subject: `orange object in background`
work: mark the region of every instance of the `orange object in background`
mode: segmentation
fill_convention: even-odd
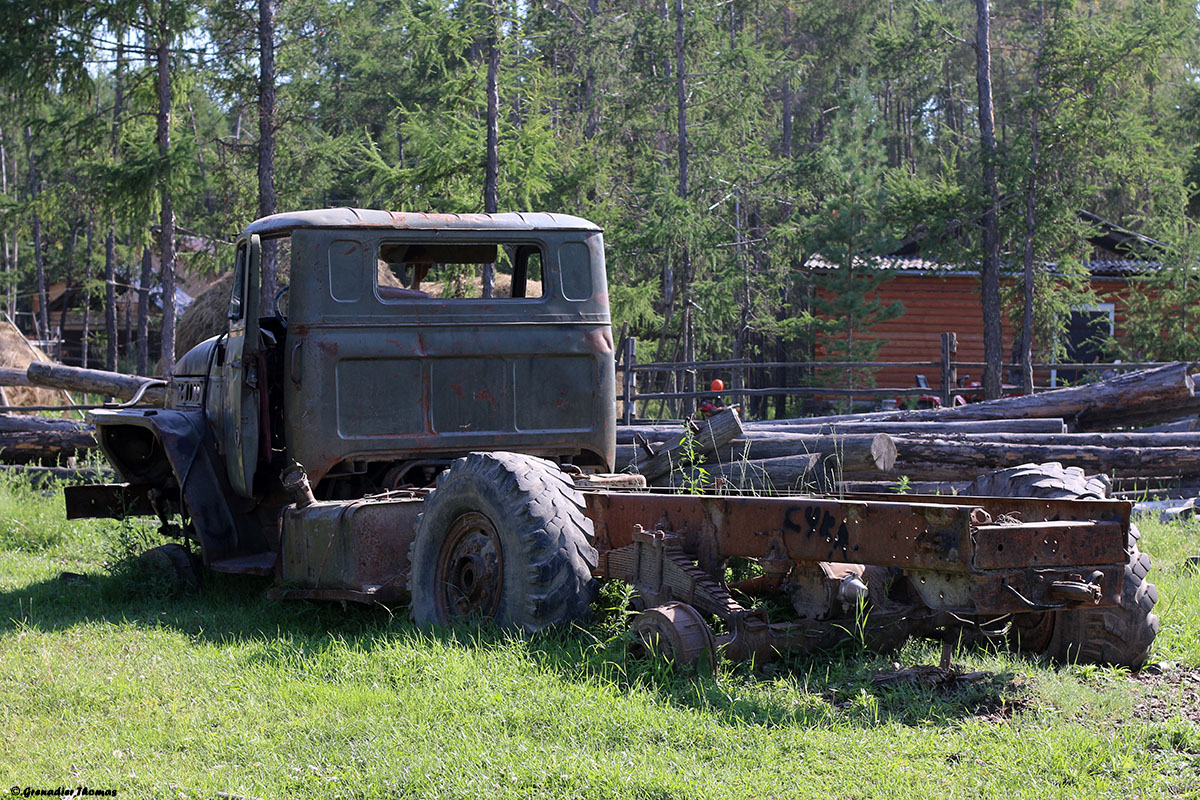
[[[720,379],[714,379],[711,384],[711,390],[715,392],[719,392],[723,391],[725,387],[724,382]]]

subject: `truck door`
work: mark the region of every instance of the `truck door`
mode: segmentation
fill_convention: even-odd
[[[259,401],[259,382],[266,377],[259,374],[260,339],[258,314],[259,300],[259,271],[261,263],[261,244],[259,236],[252,235],[239,241],[236,256],[234,283],[228,313],[229,323],[222,373],[222,390],[224,394],[222,413],[223,447],[228,477],[233,490],[243,497],[253,497],[253,483],[260,448]]]

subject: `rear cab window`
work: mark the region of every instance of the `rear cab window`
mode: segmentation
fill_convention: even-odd
[[[432,299],[446,301],[483,299],[483,275],[486,265],[493,264],[494,282],[492,299],[537,300],[544,297],[543,276],[543,250],[539,244],[516,242],[421,242],[384,240],[376,250],[376,295],[383,303],[406,303]]]

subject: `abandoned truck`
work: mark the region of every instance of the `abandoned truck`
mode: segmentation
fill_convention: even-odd
[[[557,214],[434,215],[334,208],[275,215],[254,222],[238,237],[226,330],[183,355],[169,377],[167,407],[100,410],[93,414],[100,446],[123,483],[68,489],[68,516],[157,516],[163,534],[181,541],[159,548],[159,560],[193,579],[199,569],[273,576],[281,596],[399,605],[407,601],[417,622],[437,625],[474,617],[529,632],[587,617],[598,581],[622,580],[634,587],[634,628],[645,641],[684,663],[712,657],[748,658],[828,645],[865,620],[864,636],[884,647],[916,634],[1005,638],[1022,649],[1060,659],[1141,666],[1157,629],[1155,597],[1128,503],[1104,499],[1104,484],[1054,465],[1009,470],[982,478],[978,496],[791,496],[689,495],[646,490],[637,476],[612,476],[615,448],[615,380],[602,231],[586,220]],[[259,315],[262,242],[278,245],[290,282],[276,297],[284,311]],[[478,274],[489,263],[497,275],[494,296],[480,298]]]

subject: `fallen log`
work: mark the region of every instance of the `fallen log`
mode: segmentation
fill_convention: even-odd
[[[90,432],[94,429],[89,423],[78,420],[0,413],[0,433],[5,432],[57,431],[79,431]]]
[[[825,436],[801,434],[780,434],[769,438],[737,438],[711,451],[704,460],[716,463],[731,463],[744,460],[756,460],[815,454],[824,459],[837,459],[844,469],[890,471],[897,457],[897,451],[891,437],[886,434],[844,436]],[[616,470],[622,471],[642,457],[639,445],[618,445]]]
[[[27,478],[33,486],[43,486],[54,480],[78,484],[86,484],[107,483],[116,480],[116,474],[110,470],[90,468],[54,467],[0,464],[0,474],[17,475]]]
[[[981,441],[957,441],[949,439],[920,439],[913,437],[894,437],[898,453],[893,472],[917,481],[965,480],[987,471],[1027,463],[1060,462],[1065,465],[1082,467],[1087,473],[1104,473],[1119,477],[1167,477],[1200,475],[1200,449],[1180,446],[1154,447],[1128,447],[1023,444]]]
[[[892,411],[819,417],[802,420],[799,424],[823,424],[862,421],[947,421],[1061,417],[1075,430],[1094,430],[1177,418],[1200,409],[1200,401],[1195,399],[1194,383],[1189,373],[1190,362],[1176,362],[1160,367],[1128,373],[1097,382],[1025,396],[1006,398],[952,408]]]
[[[1035,418],[1020,419],[970,420],[949,421],[937,420],[911,422],[903,421],[873,421],[805,424],[803,420],[798,424],[783,420],[746,422],[747,436],[768,435],[775,433],[846,434],[885,433],[897,435],[924,428],[934,432],[957,433],[980,433],[999,432],[1022,433],[1065,433],[1067,427],[1061,418]]]
[[[31,386],[33,385],[29,380],[25,369],[6,367],[0,368],[0,386]]]
[[[908,481],[902,485],[897,479],[888,480],[863,480],[843,481],[837,485],[840,492],[851,493],[881,494],[899,497],[911,495],[952,495],[965,494],[972,481]]]
[[[750,439],[746,438],[733,440],[729,446],[719,449],[716,461],[731,462],[741,459],[760,460],[818,453],[824,459],[837,459],[845,470],[868,470],[891,471],[897,457],[897,449],[890,435],[882,433],[870,435],[828,436],[797,434],[783,434],[766,438]]]
[[[685,460],[702,461],[743,433],[740,417],[735,408],[726,408],[699,425],[694,433],[689,431],[679,432],[670,442],[654,449],[654,454],[639,453],[635,464],[636,471],[651,481],[670,472]]]
[[[807,454],[775,459],[751,460],[741,460],[730,463],[706,463],[702,465],[702,483],[705,488],[717,491],[749,491],[761,493],[810,492],[826,491],[836,483],[836,478],[823,472],[821,468],[821,457],[817,454]],[[684,475],[677,471],[659,477],[651,482],[655,487],[680,487],[698,479],[696,475]]]
[[[158,379],[91,369],[86,369],[45,362],[32,362],[26,372],[29,381],[35,385],[131,400],[148,382],[152,382],[140,399],[147,404],[163,405],[166,389]]]
[[[1132,448],[1185,447],[1200,448],[1200,433],[1178,432],[1144,432],[1140,431],[1049,434],[1003,433],[987,433],[968,435],[945,435],[925,436],[918,431],[900,438],[943,440],[962,444],[987,443],[1073,447],[1117,447]]]
[[[68,458],[84,454],[96,447],[96,442],[91,432],[83,430],[29,430],[0,432],[0,462],[12,464],[26,464],[39,461],[46,462],[64,461]]]
[[[831,492],[843,478],[843,463],[833,454],[810,453],[773,458],[736,460],[722,463],[709,462],[702,465],[703,473],[702,484],[717,491],[749,491],[765,493],[800,493]],[[695,475],[683,475],[679,472],[672,472],[653,481],[653,485],[680,487],[698,479]],[[865,470],[861,475],[873,472],[871,462],[856,465]]]
[[[1152,432],[1191,432],[1197,430],[1197,425],[1200,420],[1197,416],[1193,415],[1177,420],[1157,425],[1139,428],[1137,432],[1149,433]]]
[[[1200,497],[1200,485],[1192,484],[1185,486],[1175,486],[1166,488],[1129,490],[1115,490],[1110,493],[1111,498],[1128,500],[1132,502],[1138,502],[1150,499],[1159,499],[1163,500]]]
[[[942,433],[976,433],[999,432],[1024,433],[1066,433],[1066,426],[1060,418],[1031,418],[1010,420],[983,420],[911,422],[877,422],[809,423],[804,419],[743,422],[744,438],[765,438],[779,434],[794,434],[825,435],[842,434],[849,435],[883,433],[899,435],[927,430],[930,435]],[[633,444],[637,435],[651,442],[664,441],[678,434],[681,423],[620,426],[616,428],[618,444]]]

